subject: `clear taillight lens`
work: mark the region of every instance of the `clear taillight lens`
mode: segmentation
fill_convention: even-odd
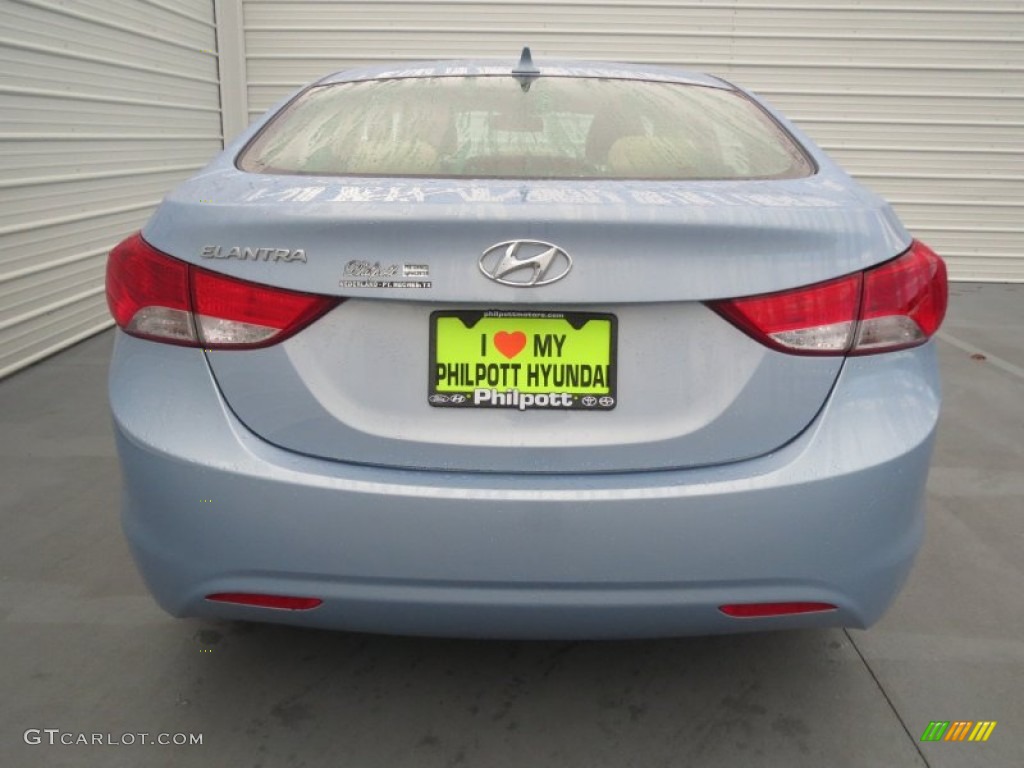
[[[915,240],[909,249],[898,257],[875,268],[825,282],[784,292],[711,302],[709,306],[753,338],[769,346],[792,354],[815,355],[864,355],[921,345],[936,332],[944,316],[947,303],[947,277],[944,262],[926,245]]]
[[[279,289],[236,279],[205,270],[175,259],[155,249],[137,234],[127,239],[112,250],[108,259],[106,288],[108,304],[117,324],[128,334],[165,343],[210,348],[252,348],[274,344],[301,330],[337,304],[341,299]]]

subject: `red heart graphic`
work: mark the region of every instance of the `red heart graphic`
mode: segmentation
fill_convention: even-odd
[[[526,345],[527,341],[526,334],[521,331],[510,332],[500,331],[494,334],[493,343],[497,350],[507,358],[512,359],[522,351]]]

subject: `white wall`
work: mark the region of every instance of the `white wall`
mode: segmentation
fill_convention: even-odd
[[[141,226],[167,190],[202,167],[222,146],[213,0],[0,0],[0,343],[0,377],[111,325],[102,288],[106,254],[114,244]]]

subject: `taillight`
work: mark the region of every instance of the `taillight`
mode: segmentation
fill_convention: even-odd
[[[865,273],[863,306],[856,340],[851,354],[861,355],[915,346],[923,343],[937,331],[943,321],[948,301],[947,273],[944,261],[925,244],[914,241],[910,249],[901,256]]]
[[[923,243],[914,240],[911,247],[897,258],[871,269],[822,283],[783,292],[709,302],[710,307],[753,338],[769,346],[792,354],[815,355],[864,355],[916,346],[927,341],[941,325],[947,305],[947,279],[945,265],[941,258]]]
[[[338,303],[341,299],[280,289],[228,277],[177,260],[155,249],[136,234],[114,247],[108,259],[106,286],[108,305],[117,324],[128,334],[165,343],[208,348],[253,348],[277,343],[305,327]]]
[[[783,351],[804,354],[843,354],[849,349],[854,334],[859,310],[862,281],[861,273],[794,290],[711,303],[711,307],[742,330],[763,343]]]
[[[150,247],[136,234],[121,243],[112,250],[108,259],[106,278],[106,293],[109,308],[118,326],[132,335],[185,345],[196,346],[198,339],[192,320],[189,292],[189,265],[171,258]]]

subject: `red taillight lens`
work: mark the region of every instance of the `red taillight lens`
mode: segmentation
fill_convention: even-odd
[[[914,240],[910,249],[895,259],[863,272],[794,290],[735,299],[710,302],[709,306],[753,338],[769,346],[793,354],[816,355],[870,354],[920,345],[929,339],[941,324],[947,306],[947,278],[944,262],[926,245]]]
[[[217,593],[206,596],[207,600],[241,605],[289,610],[310,610],[322,604],[323,600],[318,598],[274,595],[255,593]]]
[[[189,265],[171,258],[152,248],[137,233],[116,246],[109,255],[106,273],[106,293],[109,308],[118,326],[131,335],[171,343],[193,346],[198,346],[198,339],[192,319],[189,292]]]
[[[712,307],[742,330],[763,343],[786,352],[811,355],[830,354],[841,354],[849,349],[856,327],[861,291],[861,273],[795,290],[712,303]]]
[[[107,267],[107,302],[117,324],[127,333],[143,338],[175,344],[213,348],[252,348],[277,343],[305,327],[338,303],[340,299],[274,288],[228,277],[181,262],[155,249],[136,234],[120,244],[111,252]]]
[[[192,287],[193,309],[200,339],[208,347],[260,346],[280,341],[308,325],[339,302],[334,298],[283,290],[242,281],[192,267]]]
[[[925,244],[914,240],[910,249],[901,256],[865,273],[863,307],[856,341],[852,353],[859,355],[904,348],[922,344],[938,330],[945,315],[948,299],[947,269],[941,258]]]
[[[777,603],[758,603],[721,605],[719,609],[722,613],[735,618],[757,618],[819,612],[833,611],[837,609],[835,605],[819,602],[781,602]]]

